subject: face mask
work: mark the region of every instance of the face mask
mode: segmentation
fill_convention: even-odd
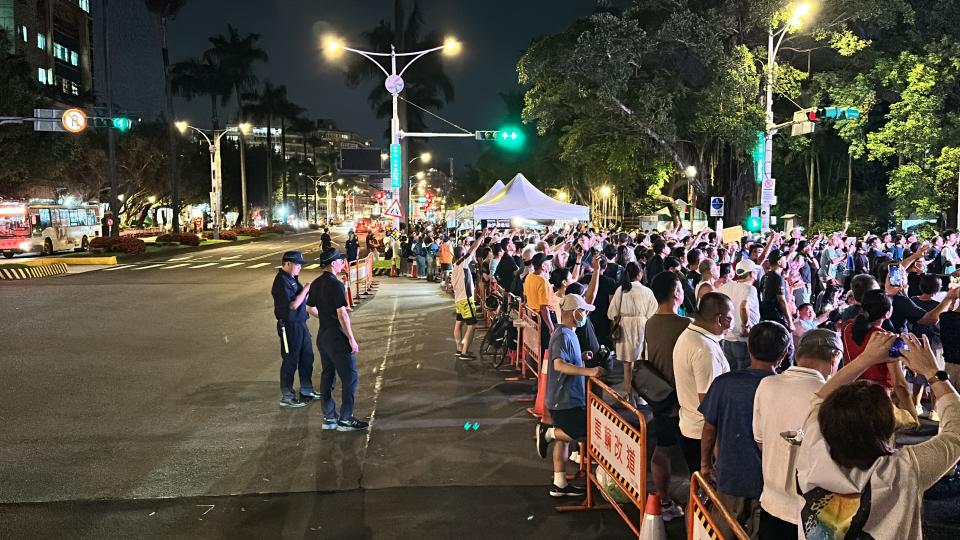
[[[585,327],[587,323],[588,319],[588,317],[585,313],[582,319],[577,319],[576,322],[576,326],[579,328]]]

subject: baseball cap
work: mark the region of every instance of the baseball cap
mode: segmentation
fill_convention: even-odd
[[[735,271],[736,277],[740,278],[755,274],[757,266],[752,260],[748,259],[744,259],[737,263]]]
[[[568,294],[564,296],[561,305],[561,311],[573,311],[579,309],[589,312],[594,311],[595,307],[584,300],[582,296],[575,294]]]
[[[303,265],[305,262],[300,251],[286,251],[282,256],[282,262],[288,262],[300,265]]]
[[[825,356],[826,349],[843,352],[843,344],[839,334],[831,330],[819,328],[805,333],[800,340],[796,352],[797,358],[806,356],[821,357]]]
[[[530,260],[530,264],[536,267],[543,263],[545,261],[554,259],[552,255],[546,255],[543,253],[537,252],[532,256]]]

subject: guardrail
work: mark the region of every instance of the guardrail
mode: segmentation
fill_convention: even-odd
[[[721,503],[716,492],[698,472],[693,472],[690,483],[690,496],[687,511],[687,540],[711,539],[724,540],[728,539],[749,540],[749,536]],[[718,523],[722,528],[718,529]]]
[[[584,454],[580,459],[586,462],[586,497],[582,505],[559,506],[555,509],[560,512],[614,509],[637,537],[641,535],[642,519],[646,498],[647,472],[647,427],[643,414],[632,405],[620,398],[614,390],[598,379],[590,377],[587,384],[587,435]],[[632,518],[598,481],[596,470],[603,470],[628,499],[628,503],[636,507],[638,519]],[[637,421],[636,427],[601,397],[603,393],[607,395],[624,410],[634,415]],[[599,503],[594,491],[600,492],[599,500],[606,500],[607,504]]]
[[[348,307],[352,308],[360,302],[364,297],[369,295],[371,290],[375,288],[377,284],[374,279],[373,264],[373,255],[371,254],[362,259],[358,259],[350,263],[341,275],[341,279],[345,286]]]

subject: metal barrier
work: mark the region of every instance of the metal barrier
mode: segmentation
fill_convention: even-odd
[[[543,351],[541,348],[541,322],[539,314],[527,305],[523,304],[520,309],[521,320],[523,323],[521,335],[519,341],[518,362],[521,372],[521,378],[526,378],[528,364],[535,377],[539,377],[539,373]],[[532,359],[532,363],[528,363],[528,358]]]
[[[640,535],[646,498],[647,468],[647,429],[644,415],[633,406],[620,398],[614,390],[596,378],[589,378],[587,386],[587,422],[586,455],[581,456],[581,460],[586,460],[586,499],[582,505],[568,506],[557,506],[556,511],[580,511],[606,509],[614,509],[631,529],[636,537]],[[637,510],[638,517],[635,521],[603,488],[598,481],[594,467],[594,463],[612,479]],[[636,416],[638,424],[635,428],[597,393],[602,392],[609,396],[624,409]],[[593,490],[598,490],[601,496],[609,504],[598,504]]]
[[[690,496],[687,511],[687,540],[705,540],[709,539],[724,540],[728,538],[735,538],[739,540],[748,540],[749,537],[740,525],[720,502],[716,492],[698,472],[693,472],[690,483]],[[723,531],[730,531],[727,535],[718,528],[718,517],[723,527]]]

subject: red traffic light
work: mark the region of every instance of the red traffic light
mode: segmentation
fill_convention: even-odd
[[[807,112],[807,117],[810,122],[819,123],[822,119],[818,114],[818,110],[816,109]]]

